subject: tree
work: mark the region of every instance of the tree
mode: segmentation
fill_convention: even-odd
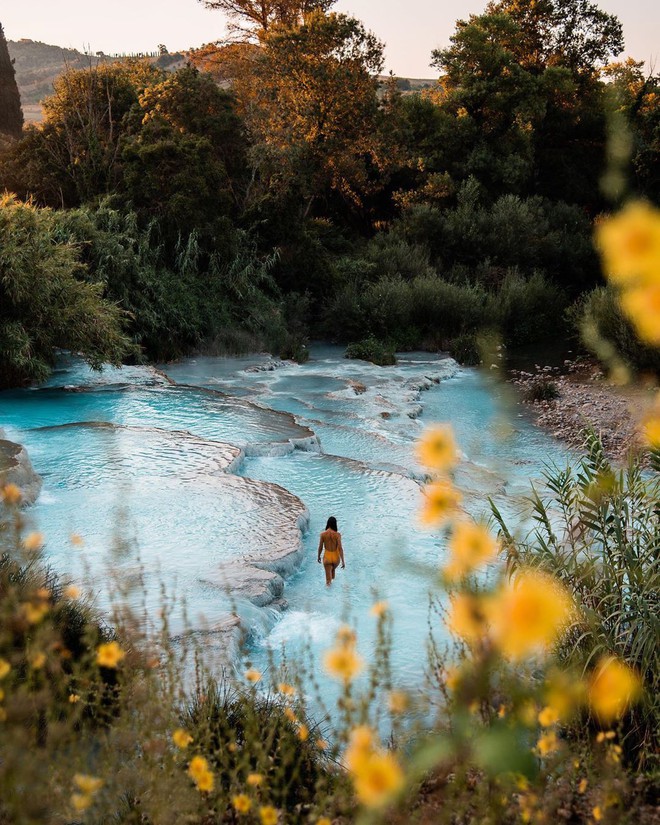
[[[23,128],[23,115],[21,107],[20,96],[15,77],[13,62],[10,57],[7,44],[2,25],[0,23],[0,134],[6,134],[19,139]]]
[[[206,7],[223,11],[229,19],[229,29],[235,39],[253,41],[270,30],[275,25],[284,25],[288,27],[300,25],[308,14],[317,11],[327,13],[337,0],[200,0]]]
[[[98,368],[106,361],[118,365],[130,349],[130,343],[121,330],[123,314],[116,305],[102,299],[102,285],[87,284],[78,279],[83,273],[77,248],[71,244],[58,242],[53,233],[52,213],[18,201],[13,196],[5,195],[0,200],[0,388],[17,386],[32,380],[43,380],[48,374],[54,359],[54,348],[68,349],[81,353],[92,366]]]

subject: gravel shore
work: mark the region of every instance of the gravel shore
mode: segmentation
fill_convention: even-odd
[[[536,365],[535,372],[511,371],[511,382],[520,390],[521,402],[533,410],[537,424],[565,443],[577,448],[583,445],[585,428],[592,427],[600,436],[608,458],[615,462],[623,462],[631,449],[640,447],[638,423],[650,393],[642,387],[616,386],[608,382],[599,367],[592,362],[566,362],[563,368]]]

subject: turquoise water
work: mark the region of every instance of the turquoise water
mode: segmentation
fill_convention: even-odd
[[[193,627],[213,626],[230,608],[222,588],[223,572],[265,565],[274,550],[280,557],[276,569],[287,577],[284,595],[289,607],[283,611],[257,606],[249,593],[238,593],[238,612],[250,633],[249,655],[256,667],[266,667],[270,656],[295,655],[307,648],[318,658],[345,619],[357,626],[360,650],[367,660],[373,656],[375,622],[368,609],[376,598],[388,600],[394,613],[393,670],[397,684],[414,690],[420,686],[427,657],[429,591],[444,552],[442,535],[422,531],[416,524],[423,470],[413,460],[414,443],[428,421],[452,421],[464,458],[456,477],[469,511],[476,516],[486,512],[488,495],[516,522],[524,516],[522,497],[547,462],[565,463],[564,451],[523,416],[504,387],[478,371],[459,368],[452,360],[424,354],[405,354],[394,368],[344,360],[341,348],[317,345],[307,365],[281,364],[262,354],[243,358],[197,358],[162,367],[170,381],[154,370],[138,367],[94,374],[75,359],[65,359],[43,388],[0,394],[0,425],[11,439],[24,444],[44,481],[43,492],[28,517],[48,538],[46,556],[55,569],[73,578],[85,577],[100,605],[107,605],[111,566],[140,583],[133,598],[144,598],[149,609],[157,612],[161,585],[176,595],[174,625],[182,627],[184,598]],[[348,564],[329,590],[315,556],[318,536],[330,514],[338,517]],[[308,509],[310,528],[297,548],[303,505]],[[84,548],[74,550],[68,539],[73,531],[85,537]],[[323,693],[331,704],[337,694],[334,685],[323,681]]]

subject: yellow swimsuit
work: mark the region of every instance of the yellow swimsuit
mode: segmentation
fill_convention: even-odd
[[[321,534],[321,538],[324,546],[323,565],[337,565],[340,561],[340,555],[339,548],[341,540],[341,534],[330,529],[328,529]]]

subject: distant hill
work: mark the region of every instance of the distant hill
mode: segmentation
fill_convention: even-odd
[[[26,121],[37,121],[41,119],[40,100],[52,93],[53,81],[67,68],[83,68],[97,65],[102,61],[108,61],[136,55],[106,55],[101,52],[94,54],[86,54],[74,49],[65,48],[27,39],[23,39],[16,41],[8,41],[9,54],[15,62],[16,78]],[[139,55],[168,70],[172,70],[184,64],[186,59],[185,55],[154,52]]]

